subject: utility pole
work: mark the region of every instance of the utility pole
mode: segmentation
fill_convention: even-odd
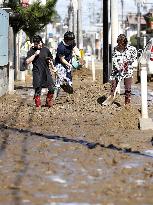
[[[111,50],[112,52],[117,43],[117,38],[119,34],[118,23],[118,0],[111,0]]]
[[[103,83],[107,83],[109,79],[109,49],[108,34],[109,33],[108,30],[108,0],[103,0],[103,52],[104,50],[103,55]]]
[[[140,38],[141,24],[141,18],[140,5],[141,5],[140,0],[137,2],[137,23],[138,21],[137,26],[137,48],[139,51],[140,47]]]
[[[147,1],[145,0],[136,0],[137,8],[137,48],[139,51],[140,47],[140,43],[141,29],[141,13],[140,9],[143,4],[146,4],[145,2]]]
[[[74,17],[73,7],[72,0],[70,0],[70,3],[68,9],[68,27],[70,31],[73,31],[73,15]]]
[[[124,4],[124,0],[121,0],[121,4],[122,14],[121,18],[122,24],[122,31],[125,31],[124,30],[123,26],[124,28],[123,16],[123,10]],[[123,33],[124,32],[122,32],[122,33]]]
[[[82,27],[82,11],[81,4],[81,0],[78,0],[78,4],[77,17],[77,31],[78,43],[77,41],[79,49],[83,49],[83,42]]]
[[[109,63],[109,51],[108,46],[109,48],[108,39],[108,0],[103,0],[103,52],[104,50],[103,55],[103,83],[107,83],[109,79],[109,65],[108,67]]]
[[[77,35],[77,26],[76,28],[77,22],[77,17],[78,5],[78,1],[76,0],[72,0],[73,10],[73,25],[72,30],[74,33],[76,37]],[[77,42],[77,39],[76,40]]]

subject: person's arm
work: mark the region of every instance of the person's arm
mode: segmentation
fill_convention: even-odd
[[[57,49],[57,54],[59,58],[61,63],[67,66],[68,69],[71,69],[72,67],[72,66],[65,58],[65,46],[62,45],[64,44],[59,44],[58,48]]]
[[[40,50],[37,50],[32,56],[28,57],[27,58],[25,62],[27,65],[31,63],[32,61],[33,63],[33,61],[38,54],[39,56]]]
[[[46,61],[48,65],[51,65],[53,62],[53,57],[49,49],[48,50],[48,54],[46,58]]]
[[[48,56],[46,58],[47,63],[49,66],[50,71],[51,71],[55,72],[56,70],[55,65],[54,67],[53,56],[51,53],[49,49],[48,50]]]
[[[130,52],[131,52],[131,57],[129,63],[129,64],[133,65],[132,64],[137,58],[137,51],[135,47],[133,45]]]
[[[131,67],[133,63],[137,58],[137,52],[136,48],[132,46],[132,47],[129,48],[130,58],[128,58],[126,62],[124,64],[124,70],[128,70],[129,64]]]
[[[118,57],[116,50],[116,48],[114,48],[112,52],[112,58],[113,70],[119,70],[117,68],[119,67],[118,60],[117,55]]]
[[[59,57],[61,62],[67,66],[68,68],[72,68],[72,65],[65,60],[65,56],[61,56]]]

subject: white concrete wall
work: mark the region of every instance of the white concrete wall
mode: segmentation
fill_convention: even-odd
[[[7,72],[8,69],[5,65],[4,67],[0,67],[0,97],[6,93],[7,93],[8,89],[8,70]]]

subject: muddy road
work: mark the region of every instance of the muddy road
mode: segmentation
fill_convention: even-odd
[[[0,98],[0,185],[0,204],[3,205],[67,205],[87,205],[91,204],[98,205],[153,205],[153,158],[152,153],[153,135],[153,131],[139,131],[139,119],[141,115],[141,111],[139,91],[139,84],[133,84],[132,106],[128,109],[124,109],[124,96],[120,95],[111,107],[102,107],[103,98],[109,94],[110,84],[102,85],[100,82],[100,73],[96,72],[96,80],[93,84],[90,70],[84,69],[74,72],[74,95],[67,94],[62,91],[53,108],[49,109],[45,107],[38,109],[35,108],[33,100],[33,90],[31,86],[31,78],[26,78],[26,84],[21,84],[21,82],[16,82],[15,93],[12,95],[7,95]],[[153,112],[152,99],[149,102],[149,115],[151,116]],[[42,96],[42,105],[45,105],[45,90]],[[153,84],[149,83],[150,89]]]

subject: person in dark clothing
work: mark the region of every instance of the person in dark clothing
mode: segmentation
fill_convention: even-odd
[[[78,48],[76,46],[75,40],[75,36],[73,32],[69,31],[67,31],[64,35],[64,39],[58,44],[56,56],[55,61],[56,72],[55,85],[55,92],[57,92],[55,98],[56,98],[58,94],[61,87],[64,89],[64,87],[69,88],[69,93],[73,93],[72,82],[72,73],[71,75],[72,67],[72,61],[73,53],[81,60],[80,52]],[[66,92],[66,89],[65,90]]]
[[[41,99],[40,101],[41,92],[42,88],[48,88],[48,91],[46,99],[46,105],[47,107],[51,107],[53,104],[54,85],[54,81],[53,80],[49,69],[49,65],[51,62],[53,58],[51,53],[49,49],[43,45],[42,38],[38,35],[37,35],[33,37],[33,45],[29,51],[28,51],[26,59],[26,64],[30,64],[32,61],[33,67],[33,86],[35,90],[34,98],[36,107],[40,107],[41,105]]]

